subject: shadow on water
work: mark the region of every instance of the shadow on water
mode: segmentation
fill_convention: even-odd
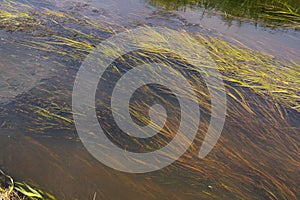
[[[1,32],[1,65],[1,86],[0,129],[0,166],[18,180],[25,180],[56,195],[58,199],[93,199],[96,194],[96,199],[298,199],[300,195],[299,181],[300,177],[299,170],[300,118],[297,88],[300,88],[295,73],[299,73],[299,65],[284,62],[277,62],[276,58],[265,56],[251,50],[236,49],[222,40],[199,39],[208,47],[220,66],[226,68],[223,72],[228,96],[228,112],[222,136],[214,149],[205,159],[198,159],[197,153],[207,129],[209,118],[204,117],[210,112],[209,99],[204,93],[200,97],[200,107],[203,114],[195,143],[178,161],[160,171],[140,175],[121,173],[106,167],[93,158],[81,144],[73,123],[71,108],[71,95],[74,78],[83,59],[99,42],[118,32],[143,24],[152,25],[163,25],[177,29],[184,29],[192,33],[200,33],[206,36],[220,36],[218,31],[227,29],[227,25],[214,21],[219,27],[210,31],[208,25],[195,27],[188,23],[190,19],[183,19],[184,12],[171,12],[151,7],[142,2],[129,1],[127,8],[130,12],[118,11],[118,0],[109,2],[93,1],[89,4],[85,1],[66,2],[56,1],[42,4],[31,0],[29,17],[24,25],[20,24],[17,17],[9,18],[13,22]],[[183,10],[202,8],[218,11],[250,20],[261,20],[267,10],[255,1],[153,1],[145,1],[168,9]],[[257,33],[262,33],[265,37],[287,39],[287,46],[299,53],[299,38],[296,30],[289,31],[277,34],[259,30],[253,37],[259,37]],[[278,89],[278,78],[270,76],[267,83],[263,82],[266,71],[273,75],[281,75],[280,70],[287,76],[281,76],[283,80],[289,78],[290,84],[280,85],[289,92],[283,94],[273,93],[267,88]],[[171,66],[186,67],[174,58],[159,53],[157,58]],[[265,88],[261,90],[249,89],[238,84],[248,84],[248,77],[252,81],[256,80]],[[192,73],[188,73],[192,82],[199,87],[199,91],[206,91],[205,85]],[[112,129],[110,133],[117,144],[124,145],[127,141]],[[157,137],[153,142],[159,146],[174,136],[171,134],[164,137]],[[146,52],[139,53],[127,58],[134,64]],[[268,25],[287,25],[286,20],[279,22],[271,20]],[[134,14],[141,8],[145,14],[137,18]],[[247,69],[254,66],[257,74],[251,75]],[[86,16],[96,20],[98,25],[90,24]],[[227,62],[219,61],[216,52],[220,53]],[[286,9],[279,1],[274,1],[279,8]],[[96,94],[105,98],[105,91],[101,90]],[[295,2],[287,1],[294,9],[298,6]],[[246,23],[247,30],[255,27]],[[44,12],[41,16],[36,12],[40,9]],[[236,56],[247,56],[236,61]],[[26,23],[32,25],[30,29],[26,29]],[[141,90],[141,95],[150,89]],[[268,1],[263,1],[264,5],[270,5]],[[117,66],[125,65],[120,61]],[[236,73],[234,66],[239,66]],[[273,69],[272,65],[280,65]],[[111,10],[116,10],[115,16]],[[241,74],[249,75],[244,78]],[[269,69],[264,71],[263,66]]]

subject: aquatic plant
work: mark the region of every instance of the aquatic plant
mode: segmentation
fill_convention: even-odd
[[[204,12],[207,13],[216,13],[222,16],[224,20],[229,22],[233,20],[239,20],[239,22],[247,21],[251,21],[259,24],[265,26],[282,27],[300,29],[300,10],[299,3],[295,0],[259,0],[255,1],[239,0],[234,1],[232,0],[226,0],[222,1],[216,0],[170,0],[166,1],[160,0],[145,0],[153,5],[162,7],[166,9],[173,10],[185,10],[187,7],[192,8],[200,7],[205,9]]]
[[[235,84],[252,89],[258,94],[263,95],[267,98],[272,98],[276,102],[299,111],[299,99],[300,97],[298,91],[300,90],[299,73],[300,64],[295,61],[280,60],[269,55],[254,51],[239,42],[239,45],[234,45],[215,37],[209,37],[195,34],[190,37],[195,37],[198,41],[210,54],[218,66],[218,68],[223,74],[224,80],[231,84]],[[90,51],[94,48],[95,41],[93,42],[88,39],[82,38],[78,42],[77,40],[54,36],[52,41],[36,42],[30,41],[25,45],[44,51],[54,52],[57,54],[61,54],[76,60],[80,60]],[[154,55],[162,55],[161,49],[155,49],[155,47],[145,46],[144,48],[154,52]],[[161,35],[154,33],[152,29],[148,27],[149,32],[152,32],[154,38],[160,39]],[[171,65],[167,60],[161,60],[167,66]],[[116,53],[112,48],[106,53]],[[244,99],[237,92],[237,99]],[[140,57],[146,54],[139,52]],[[194,44],[190,44],[191,49]]]
[[[166,175],[168,180],[172,180],[177,184],[185,184],[177,178],[172,179],[172,173],[176,172],[188,177],[187,185],[194,185],[193,195],[203,198],[208,197],[218,198],[220,193],[235,198],[246,199],[253,195],[251,191],[258,190],[257,197],[288,198],[295,198],[296,193],[293,187],[287,186],[296,184],[292,181],[281,181],[270,171],[267,158],[275,162],[282,168],[290,168],[295,169],[300,165],[297,159],[297,130],[289,125],[289,113],[294,112],[299,113],[299,66],[298,62],[279,60],[269,55],[251,50],[242,44],[234,45],[214,37],[208,37],[197,34],[190,34],[183,31],[183,33],[197,39],[200,44],[205,47],[216,63],[223,76],[226,86],[226,91],[228,95],[228,114],[227,123],[229,127],[225,132],[226,138],[222,138],[206,162],[197,160],[197,147],[201,145],[202,137],[205,133],[209,120],[205,118],[199,130],[199,136],[186,154],[174,164],[154,177],[158,182]],[[209,94],[205,91],[205,86],[197,74],[203,69],[193,67],[176,55],[148,43],[143,46],[144,51],[139,51],[123,56],[114,64],[117,68],[113,72],[119,74],[118,67],[142,65],[152,61],[160,62],[167,67],[174,67],[184,74],[186,70],[192,84],[198,86],[196,90],[199,97],[199,103],[203,115],[210,113],[209,100]],[[27,102],[19,108],[31,113],[35,112],[30,121],[30,130],[34,131],[33,123],[41,125],[35,132],[44,131],[48,129],[64,129],[74,130],[73,125],[65,120],[65,114],[59,110],[66,110],[71,115],[71,106],[63,104],[63,99],[70,95],[70,91],[53,93],[60,105],[56,105],[48,102],[47,98],[38,100],[42,103],[36,104],[36,99],[33,94],[28,94],[34,101]],[[138,150],[142,149],[148,151],[164,146],[172,137],[172,132],[166,130],[164,137],[159,137],[152,141],[151,145],[139,140],[125,138],[111,126],[101,109],[96,111],[104,122],[104,126],[111,128],[107,133],[108,137],[121,146],[130,143]],[[148,119],[138,108],[131,108],[133,115],[141,122],[147,123]],[[210,177],[219,189],[219,193],[214,193],[205,186],[206,177]],[[149,27],[144,34],[150,34],[153,40],[160,41],[168,41]],[[96,105],[104,107],[102,99],[106,100],[105,90],[96,97]],[[158,96],[153,90],[145,87],[148,96]],[[108,54],[118,54],[113,48],[104,50]],[[280,174],[281,179],[287,179],[292,174],[286,175]],[[175,122],[171,121],[170,130],[176,126]],[[245,150],[242,155],[240,151],[241,144]],[[205,193],[199,193],[199,188],[203,189]],[[254,185],[260,179],[259,186]],[[237,184],[244,189],[237,189]],[[48,126],[50,122],[56,126]],[[185,175],[193,172],[193,176]],[[189,43],[190,47],[193,48],[193,43]],[[56,83],[61,85],[59,78]],[[167,100],[161,101],[168,105]],[[276,152],[273,156],[269,151]],[[290,155],[287,159],[283,154]],[[142,106],[148,103],[142,101]],[[249,185],[254,188],[249,191]],[[252,157],[257,155],[258,150],[260,156]],[[77,47],[73,47],[75,53]],[[286,147],[287,141],[290,147]],[[238,171],[232,169],[238,167]],[[212,177],[218,177],[217,181]],[[132,183],[136,188],[140,187]],[[28,117],[26,111],[24,116]],[[79,53],[83,49],[79,48]]]
[[[207,50],[216,63],[223,76],[228,96],[228,111],[224,133],[219,142],[211,154],[203,160],[197,159],[197,148],[201,145],[209,120],[204,119],[199,130],[199,136],[186,154],[171,166],[155,174],[148,174],[142,177],[152,181],[148,181],[146,186],[137,183],[134,178],[121,176],[126,183],[136,189],[147,193],[154,199],[156,194],[164,194],[166,185],[178,191],[178,186],[194,199],[213,198],[248,199],[253,198],[262,199],[297,199],[299,187],[295,175],[299,168],[299,130],[290,124],[290,116],[296,119],[299,114],[299,63],[292,61],[280,60],[269,55],[254,51],[241,44],[234,45],[218,38],[183,32],[182,33],[194,38]],[[75,135],[70,102],[73,73],[61,77],[56,77],[47,82],[16,98],[10,113],[1,112],[7,121],[14,121],[16,116],[22,119],[18,125],[22,131],[33,136],[59,137],[66,139],[66,135]],[[21,41],[24,46],[49,53],[49,61],[56,60],[63,71],[69,61],[75,63],[73,68],[78,69],[82,60],[97,44],[114,32],[113,28],[109,30],[100,28],[100,32],[109,34],[99,36],[60,22],[69,18],[71,23],[81,24],[86,28],[94,27],[86,17],[85,22],[73,20],[73,15],[45,10],[46,15],[37,13],[39,20],[49,23],[49,15],[54,27],[53,32],[45,33],[47,37],[32,36],[27,40]],[[197,74],[202,69],[191,66],[179,57],[165,50],[149,45],[143,45],[144,51],[139,51],[123,56],[115,66],[145,64],[151,59],[159,62],[168,67],[176,67],[182,71],[186,70],[192,84],[198,85],[199,104],[204,115],[210,113],[209,98],[205,86]],[[152,141],[152,146],[146,146],[146,150],[153,150],[153,147],[162,147],[172,136],[171,133]],[[127,141],[113,129],[107,133],[117,144],[123,144]],[[21,184],[17,192],[31,193],[35,199],[41,192]],[[167,40],[149,27],[146,34],[151,34],[154,40]],[[134,116],[142,122],[149,120],[136,109],[132,109]],[[18,27],[13,25],[14,20],[19,18],[8,18],[7,22],[12,24],[9,29]],[[133,138],[132,142],[139,148],[144,144]],[[149,95],[158,95],[152,90],[145,88]],[[115,54],[114,49],[107,49],[104,53]],[[213,188],[206,185],[208,181],[213,183]],[[101,101],[95,100],[98,106],[103,106]],[[69,130],[63,134],[55,130]],[[41,143],[34,148],[43,148]],[[190,48],[193,48],[193,43],[189,43]],[[170,129],[176,124],[172,123]],[[91,161],[83,160],[82,163]],[[45,153],[51,154],[51,150]],[[51,159],[58,164],[57,160]],[[11,191],[11,187],[6,191]],[[60,27],[59,31],[55,29]]]
[[[13,178],[7,175],[1,170],[0,171],[0,175],[1,179],[0,184],[0,199],[3,200],[57,200],[54,196],[39,189],[32,188],[32,187],[25,183],[17,182],[14,181]]]

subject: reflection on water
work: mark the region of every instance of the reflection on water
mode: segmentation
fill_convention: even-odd
[[[206,15],[200,20],[201,8],[208,8],[257,20],[261,13],[255,13],[254,2],[246,2],[249,9],[242,10],[244,14],[235,13],[241,5],[240,1],[204,1],[200,4],[195,1],[137,1],[133,0],[95,1],[46,1],[42,3],[35,1],[20,1],[32,3],[30,9],[42,10],[44,8],[60,11],[72,19],[60,18],[53,13],[46,16],[50,23],[40,20],[47,29],[35,29],[34,33],[30,30],[23,32],[17,30],[12,33],[3,30],[0,36],[1,98],[5,99],[6,104],[0,104],[0,150],[0,166],[17,179],[33,183],[56,195],[60,199],[92,199],[96,194],[96,199],[295,199],[299,198],[300,163],[299,146],[300,115],[298,111],[279,105],[270,97],[260,96],[249,89],[242,88],[231,83],[226,86],[228,91],[237,93],[245,99],[229,97],[227,117],[225,127],[219,142],[208,157],[201,160],[197,158],[197,147],[193,145],[180,160],[161,171],[138,175],[121,173],[106,167],[94,159],[84,148],[79,140],[71,117],[71,95],[74,78],[84,56],[92,47],[87,45],[80,49],[75,50],[73,41],[84,41],[84,34],[93,34],[89,41],[95,44],[111,35],[111,31],[102,27],[112,27],[118,31],[144,24],[156,26],[166,26],[177,29],[181,28],[193,33],[216,36],[237,43],[238,40],[257,50],[262,50],[277,57],[297,58],[299,54],[299,32],[290,29],[274,30],[267,28],[257,29],[250,23],[246,23],[241,27],[234,23],[229,27],[223,23],[218,14]],[[203,119],[195,144],[200,144],[207,129],[207,119]],[[101,27],[87,26],[77,19],[84,19],[83,16],[87,16],[95,20]],[[180,11],[167,11],[150,5],[157,5],[178,10]],[[56,25],[55,21],[60,19],[64,26]],[[63,36],[70,40],[57,39],[56,35]],[[180,8],[190,4],[193,8],[186,7],[184,12]],[[290,1],[289,5],[295,7],[300,6]],[[199,9],[193,6],[203,4]],[[40,43],[47,44],[41,49]],[[40,47],[35,50],[31,47]],[[241,105],[240,101],[247,102]]]
[[[298,0],[289,0],[285,1],[277,0],[255,0],[251,1],[243,0],[226,0],[222,1],[216,0],[171,0],[167,1],[161,0],[145,0],[153,5],[157,6],[161,6],[169,10],[182,10],[184,11],[188,8],[201,8],[206,9],[210,12],[213,11],[219,13],[222,17],[224,21],[230,22],[235,19],[239,19],[240,23],[244,22],[242,21],[252,20],[256,23],[264,25],[283,26],[299,28],[299,24],[300,8]]]
[[[108,1],[100,0],[102,1],[90,1],[92,7],[107,11],[104,15],[109,15],[104,20],[121,23],[127,26],[146,24],[153,26],[169,26],[173,28],[183,28],[193,32],[212,35],[216,35],[232,42],[242,43],[256,50],[262,51],[278,57],[288,57],[299,61],[300,41],[300,33],[293,29],[272,28],[267,28],[268,22],[262,24],[259,17],[263,17],[263,12],[264,8],[273,5],[278,5],[279,8],[272,8],[280,13],[280,6],[285,8],[285,4],[275,3],[278,1],[223,1],[221,2],[217,0],[213,1],[172,1],[147,0],[143,1],[135,0],[124,1],[120,0]],[[296,1],[287,1],[295,10],[297,18],[294,25],[299,25],[299,3]],[[100,15],[93,15],[92,17],[97,19]],[[148,4],[157,6],[159,7],[149,7]],[[277,22],[273,18],[270,22]],[[225,17],[222,13],[228,14]],[[233,15],[233,17],[228,17],[228,15]],[[160,9],[165,7],[167,10]],[[103,20],[104,16],[99,18]],[[249,18],[253,20],[245,20]],[[288,19],[286,21],[294,21]],[[169,10],[174,10],[171,13]],[[217,12],[212,12],[214,10]]]

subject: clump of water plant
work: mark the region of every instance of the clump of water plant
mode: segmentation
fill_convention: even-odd
[[[247,101],[246,94],[240,92],[241,88],[248,89],[261,97],[274,103],[279,113],[283,116],[281,108],[293,109],[299,111],[300,107],[299,100],[300,83],[298,78],[299,74],[300,64],[294,61],[281,60],[271,56],[250,49],[242,44],[234,45],[215,37],[209,37],[198,34],[194,34],[189,37],[194,37],[208,52],[216,63],[219,70],[222,74],[228,96],[234,99],[252,114],[253,110]],[[57,127],[67,129],[72,123],[72,114],[70,105],[64,104],[60,105],[42,100],[43,104],[23,105],[29,110],[25,112],[32,112],[41,117],[32,117],[32,122],[37,125],[37,131],[56,128]],[[157,49],[155,46],[148,45],[143,47],[152,53],[149,55],[142,51],[137,52],[125,59],[125,64],[128,60],[133,65],[142,64],[146,64],[149,58],[155,58],[166,66],[173,67],[181,61],[172,56],[173,61],[169,59],[169,55],[165,54],[168,50]],[[52,52],[56,49],[62,49],[66,46],[71,49],[73,53],[69,55],[71,60],[75,58],[78,53],[84,55],[89,51],[85,47],[92,49],[93,44],[87,39],[82,38],[84,45],[80,45],[76,40],[63,42],[50,42],[46,41],[42,44],[50,47],[45,49],[38,44],[34,44],[34,48]],[[59,99],[63,96],[66,98],[71,95],[70,91],[47,91],[43,89],[35,93],[46,93],[50,99],[54,96]],[[168,41],[150,27],[147,27],[147,34],[151,34],[151,36],[155,41],[163,40]],[[202,70],[200,69],[195,69],[183,62],[182,67],[192,71]],[[191,80],[199,85],[202,84],[197,76],[190,76]],[[209,105],[207,102],[203,101],[199,102],[208,109]],[[106,51],[112,54],[116,53],[113,48]],[[199,94],[208,100],[207,94]],[[193,44],[186,44],[193,48]],[[59,50],[55,53],[62,54]],[[61,40],[60,37],[55,39]],[[60,85],[61,81],[57,80]],[[47,122],[47,124],[41,122]]]
[[[264,98],[270,98],[276,102],[286,106],[286,107],[295,109],[299,111],[300,105],[299,99],[300,83],[299,79],[300,71],[300,63],[293,61],[280,60],[272,56],[251,50],[242,44],[238,45],[234,45],[220,39],[213,37],[204,37],[200,35],[195,35],[203,45],[205,45],[217,64],[219,69],[224,74],[223,78],[230,83],[239,85],[243,87],[250,88],[258,94],[264,96]]]
[[[12,177],[11,177],[7,175],[1,170],[0,171],[0,199],[3,200],[56,200],[56,198],[52,195],[39,189],[34,188],[29,185],[25,183],[19,182],[15,182]]]
[[[219,1],[219,0],[173,0],[166,1],[162,0],[147,0],[150,4],[162,7],[166,9],[173,10],[185,10],[187,7],[192,8],[199,7],[205,9],[205,13],[216,13],[222,16],[225,21],[231,22],[232,20],[245,21],[251,21],[265,26],[280,27],[299,29],[300,27],[300,12],[299,3],[295,0],[259,0],[255,1],[237,0],[236,1],[230,0]]]
[[[88,30],[92,32],[96,29],[109,33],[113,30],[109,27],[114,24],[103,23],[103,22],[95,23],[89,20],[87,16],[82,15],[71,12],[55,10],[51,10],[46,8],[38,8],[31,4],[27,2],[23,3],[16,1],[3,1],[0,5],[0,29],[4,29],[10,31],[14,31],[25,32],[30,34],[36,37],[43,37],[55,35],[56,37],[70,35],[74,37],[81,37],[81,36],[92,39],[94,35],[90,33],[84,33]],[[84,31],[82,27],[86,27]]]
[[[190,37],[195,37],[200,44],[208,51],[218,66],[218,69],[223,73],[224,77],[223,77],[228,83],[237,84],[241,86],[253,89],[257,93],[273,99],[277,102],[294,109],[299,110],[299,90],[300,92],[299,72],[300,64],[295,61],[280,60],[276,58],[250,49],[240,43],[240,45],[234,45],[215,37],[209,37],[195,34]],[[91,42],[87,39],[82,39],[79,41],[59,37],[55,37],[53,41],[46,41],[42,44],[36,43],[31,45],[35,48],[44,50],[48,50],[52,52],[58,49],[56,52],[66,54],[67,52],[59,51],[65,46],[71,48],[74,53],[67,56],[76,57],[76,53],[85,55],[88,52],[93,49],[93,42]],[[148,27],[149,33],[152,33],[152,37],[156,37],[158,41],[162,36],[157,33],[150,27]],[[150,46],[145,46],[144,49],[151,49],[155,54],[159,55],[162,53],[154,47]],[[168,60],[163,64],[169,65]],[[193,44],[191,43],[189,48],[193,48]],[[115,53],[112,48],[110,53]],[[47,44],[48,48],[42,48]],[[239,96],[238,98],[243,98]]]
[[[31,29],[41,24],[41,21],[35,16],[33,10],[32,12],[29,10],[33,8],[30,5],[26,4],[19,3],[12,1],[2,1],[0,7],[0,26],[2,29],[4,28],[8,30],[21,30],[25,28],[26,29]]]

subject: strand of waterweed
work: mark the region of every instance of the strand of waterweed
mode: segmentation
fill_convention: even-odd
[[[225,80],[234,83],[236,83],[242,86],[252,88],[256,93],[268,96],[288,107],[296,109],[299,107],[299,97],[300,83],[299,79],[300,73],[300,64],[294,61],[281,61],[261,53],[255,52],[243,47],[235,46],[224,41],[213,37],[205,38],[202,36],[197,36],[208,46],[211,54],[214,58],[218,65],[219,69],[223,72]],[[209,42],[205,41],[209,40]]]
[[[284,69],[285,73],[281,73],[281,70],[275,68],[281,65],[286,66],[286,63],[280,62],[266,56],[255,53],[250,50],[246,50],[229,44],[224,41],[214,38],[206,38],[202,36],[197,36],[200,38],[199,42],[209,49],[211,54],[215,57],[219,65],[219,69],[226,73],[225,79],[230,82],[239,84],[243,86],[252,88],[259,93],[264,94],[268,93],[273,97],[279,98],[280,100],[285,102],[288,101],[289,106],[295,109],[299,108],[299,103],[298,101],[299,97],[296,91],[299,87],[297,80],[292,74],[298,74],[297,68],[299,68],[299,65],[295,63],[290,63],[293,67],[285,67]],[[54,36],[54,41],[39,42],[29,41],[29,44],[24,45],[44,51],[48,51],[70,56],[77,60],[79,51],[83,52],[82,57],[87,53],[94,49],[94,45],[87,40],[93,37],[86,34],[82,34],[84,38],[80,41],[60,36]],[[58,17],[65,17],[66,14],[45,10],[46,14],[54,15]],[[295,80],[294,82],[296,87],[289,87],[289,81],[281,81],[286,79]],[[75,49],[74,54],[70,54],[69,50],[65,50],[63,46],[67,46]],[[157,37],[158,39],[162,39],[161,36],[150,29],[148,30],[152,33],[153,37]],[[239,78],[231,76],[228,76],[228,71],[235,76],[239,76]],[[278,80],[274,77],[283,77],[283,79]],[[247,66],[249,62],[254,62],[249,64],[253,66]],[[271,72],[274,76],[268,76]],[[289,76],[282,76],[287,73]],[[262,66],[260,67],[255,67],[254,65]],[[110,54],[115,52],[106,52]],[[82,31],[74,31],[78,33]]]
[[[0,169],[0,174],[5,177],[8,178],[9,182],[10,181],[8,190],[4,188],[0,187],[0,193],[1,191],[0,195],[11,196],[9,195],[13,192],[14,188],[14,180],[12,179],[13,178],[7,175],[1,170]],[[4,194],[1,194],[2,193]]]
[[[217,64],[220,71],[222,72],[224,80],[230,83],[236,84],[253,89],[258,94],[263,95],[267,98],[269,97],[286,106],[298,110],[299,108],[299,100],[300,82],[298,78],[300,69],[300,64],[294,61],[282,61],[258,52],[253,51],[245,47],[236,46],[217,38],[211,37],[206,37],[199,35],[194,35],[201,45],[203,45],[209,52]],[[53,52],[59,47],[54,45],[66,45],[76,49],[75,54],[81,52],[90,52],[95,47],[88,40],[84,41],[84,40],[79,41],[70,39],[64,39],[61,37],[55,37],[64,41],[62,42],[49,42],[40,45]],[[110,48],[102,51],[108,55],[118,55],[114,48]],[[160,49],[144,44],[144,48],[156,51],[157,55],[161,55]],[[161,36],[156,34],[151,34],[158,39],[161,39]],[[67,55],[67,52],[62,52],[61,49],[56,52]],[[117,47],[117,44],[110,44],[114,47]],[[154,32],[150,27],[149,32]],[[168,61],[166,61],[165,65],[168,65]],[[240,94],[237,98],[241,98]]]
[[[19,182],[15,182],[12,177],[11,177],[6,174],[1,170],[0,171],[0,175],[8,179],[10,181],[8,182],[4,183],[8,185],[8,188],[1,188],[0,186],[0,199],[8,200],[12,199],[17,200],[15,199],[22,200],[56,200],[56,198],[52,195],[39,189],[35,189],[29,185],[23,182],[24,183]]]

